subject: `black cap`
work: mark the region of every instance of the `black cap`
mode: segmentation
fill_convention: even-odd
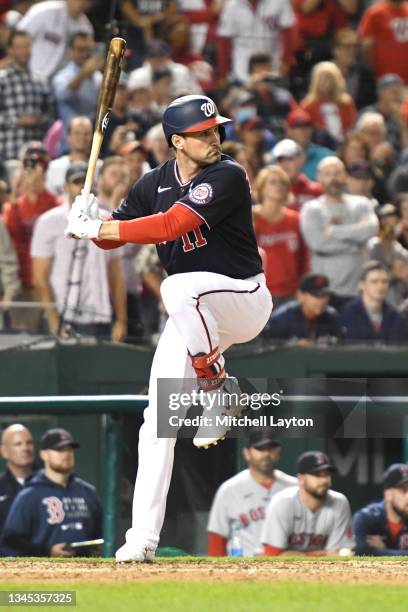
[[[320,274],[315,274],[311,273],[306,275],[301,279],[299,287],[300,291],[311,294],[315,296],[322,296],[329,295],[329,282],[328,278],[324,275]]]
[[[408,483],[408,464],[403,464],[397,463],[391,465],[384,473],[383,479],[383,483],[384,489],[392,488],[401,486],[404,484]]]
[[[348,167],[347,170],[348,175],[354,178],[361,179],[373,178],[375,177],[372,165],[369,161],[365,160],[361,160],[356,162]]]
[[[165,57],[170,55],[170,48],[167,43],[162,40],[158,39],[151,39],[147,45],[146,56],[149,57],[157,57],[155,58]]]
[[[82,179],[85,180],[87,172],[87,164],[83,162],[76,162],[70,164],[66,172],[65,179],[66,182],[73,182],[78,179]]]
[[[379,78],[377,81],[377,88],[380,89],[390,86],[399,85],[404,85],[404,81],[403,80],[400,76],[394,73],[387,73]]]
[[[329,458],[325,453],[318,451],[308,451],[300,455],[297,462],[297,472],[301,474],[314,474],[324,470],[335,471],[337,470],[331,462]]]
[[[61,428],[54,428],[46,431],[43,435],[41,439],[41,450],[52,449],[58,449],[67,446],[71,446],[74,448],[78,448],[80,444],[73,439],[71,434],[67,431]]]
[[[260,448],[264,446],[269,445],[279,447],[281,446],[281,442],[275,439],[272,428],[264,427],[250,429],[248,433],[246,439],[245,448]]]

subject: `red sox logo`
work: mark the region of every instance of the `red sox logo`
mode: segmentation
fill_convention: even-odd
[[[62,523],[65,517],[65,510],[64,512],[62,501],[58,498],[54,496],[43,498],[42,503],[47,507],[48,515],[47,523],[53,525]]]

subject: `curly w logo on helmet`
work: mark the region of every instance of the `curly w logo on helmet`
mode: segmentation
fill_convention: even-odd
[[[200,108],[202,110],[206,117],[212,117],[216,112],[215,104],[210,100],[209,101],[202,104]]]

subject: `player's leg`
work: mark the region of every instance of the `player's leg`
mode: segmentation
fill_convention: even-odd
[[[223,351],[233,344],[246,342],[256,337],[264,327],[270,315],[272,304],[270,294],[263,281],[263,274],[253,279],[239,280],[212,273],[196,272],[171,276],[163,282],[161,290],[163,300],[169,315],[186,344],[200,386],[213,396],[206,399],[211,407],[212,427],[200,427],[194,439],[194,445],[205,448],[223,438],[230,427],[216,425],[216,416],[237,416],[243,411],[239,403],[230,400],[239,396],[240,391],[235,379],[225,379]]]
[[[157,399],[157,378],[168,378],[195,380],[194,372],[184,343],[170,318],[159,340],[152,364],[149,386],[149,404],[144,413],[144,422],[139,432],[138,467],[133,499],[132,526],[126,533],[126,544],[116,552],[116,561],[143,561],[152,559],[157,546],[164,518],[167,496],[173,467],[175,438],[157,438],[157,431]]]

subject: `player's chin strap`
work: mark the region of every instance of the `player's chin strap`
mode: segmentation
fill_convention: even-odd
[[[226,377],[226,373],[224,367],[224,360],[218,346],[214,350],[207,354],[201,353],[191,357],[193,366],[196,372],[199,386],[205,391],[209,391],[217,389],[222,386]]]

